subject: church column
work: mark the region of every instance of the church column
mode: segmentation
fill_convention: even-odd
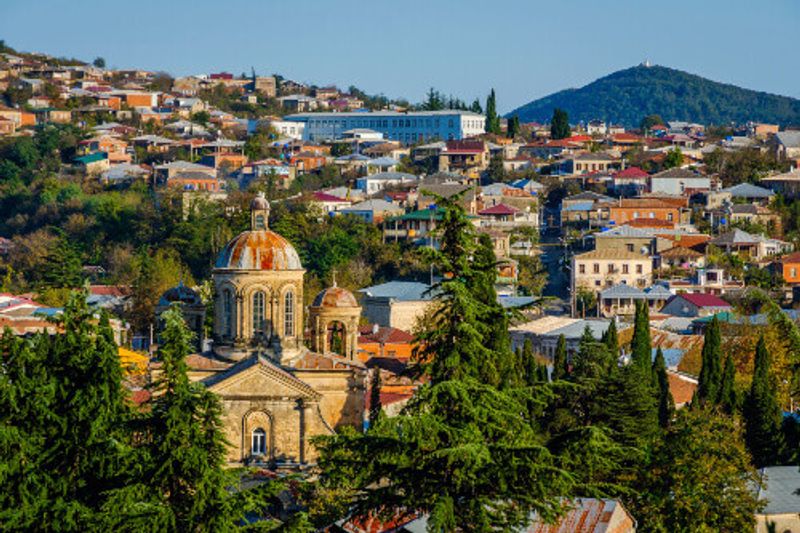
[[[242,294],[237,291],[236,296],[235,327],[237,342],[243,342],[244,338],[244,302]]]
[[[300,415],[300,429],[299,463],[303,464],[307,462],[308,458],[307,447],[311,438],[310,431],[311,402],[305,399],[301,399],[298,406]]]

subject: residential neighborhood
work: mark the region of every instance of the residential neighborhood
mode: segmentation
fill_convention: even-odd
[[[412,99],[369,92],[345,80],[350,70],[305,82],[277,72],[288,64],[271,57],[239,74],[234,62],[188,62],[182,69],[117,67],[102,57],[75,59],[17,48],[0,40],[0,419],[0,530],[116,530],[214,531],[259,528],[287,531],[541,531],[556,532],[714,531],[800,531],[800,120],[765,120],[758,109],[738,109],[735,120],[702,120],[666,105],[630,120],[622,103],[617,115],[598,103],[594,114],[554,102],[543,118],[535,101],[513,110],[489,79],[448,96],[433,87]],[[658,68],[647,59],[624,76],[657,76]]]

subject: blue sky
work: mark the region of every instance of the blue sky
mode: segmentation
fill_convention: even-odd
[[[715,80],[800,98],[800,1],[794,0],[695,0],[651,1],[553,0],[543,1],[427,0],[286,0],[280,1],[206,0],[142,0],[121,2],[112,0],[0,0],[0,38],[18,49],[91,59],[102,55],[110,67],[164,70],[176,75],[221,71],[275,73],[300,81],[346,87],[353,83],[368,92],[420,101],[430,86],[470,101],[478,95],[483,100],[491,87],[497,90],[499,109],[505,112],[528,101],[567,87],[578,87],[611,72],[638,64],[647,58],[653,63],[689,71]]]

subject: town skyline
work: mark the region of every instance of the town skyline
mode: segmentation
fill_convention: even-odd
[[[87,61],[103,56],[110,67],[162,70],[176,76],[223,71],[281,75],[305,83],[358,87],[368,93],[419,102],[431,86],[465,101],[484,97],[493,86],[498,93],[498,110],[503,114],[525,103],[563,89],[580,87],[612,72],[647,61],[745,88],[798,98],[800,94],[800,58],[774,52],[791,48],[796,38],[792,29],[800,19],[800,5],[786,1],[773,2],[773,9],[758,12],[716,1],[697,5],[679,1],[671,7],[678,23],[670,22],[658,8],[624,3],[600,7],[584,1],[559,6],[506,2],[498,6],[497,23],[487,25],[484,7],[470,1],[459,4],[459,12],[442,3],[428,4],[412,0],[401,14],[389,6],[370,6],[370,10],[359,10],[356,2],[339,3],[334,11],[315,1],[278,5],[254,5],[232,1],[225,10],[252,12],[219,32],[213,30],[217,12],[211,2],[174,2],[167,6],[146,2],[145,8],[129,14],[119,6],[103,6],[91,1],[74,6],[46,0],[33,7],[27,2],[5,2],[0,19],[0,38],[21,50],[77,57]],[[38,31],[30,32],[17,22],[36,14]],[[741,37],[766,26],[773,29],[743,43]],[[355,39],[342,28],[358,28],[361,37]],[[74,28],[92,29],[76,38],[71,32]],[[286,20],[302,20],[302,24],[276,24]],[[692,17],[679,16],[691,8]]]

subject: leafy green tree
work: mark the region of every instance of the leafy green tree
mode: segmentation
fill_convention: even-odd
[[[560,497],[570,493],[569,481],[528,421],[518,414],[528,412],[529,388],[500,388],[495,357],[506,358],[488,343],[491,329],[481,321],[489,313],[486,304],[474,296],[469,281],[490,274],[476,271],[475,251],[478,245],[475,230],[457,200],[437,198],[444,211],[440,232],[440,250],[432,252],[438,269],[449,274],[436,287],[433,313],[420,334],[420,370],[428,376],[429,383],[419,388],[400,416],[383,419],[366,435],[348,431],[319,439],[322,486],[350,489],[354,513],[417,511],[429,514],[429,527],[438,531],[475,530],[520,527],[534,510],[546,519],[553,519],[563,510]]]
[[[566,138],[570,136],[571,132],[569,124],[569,120],[567,112],[559,108],[554,108],[550,126],[551,139],[558,140]]]
[[[102,69],[106,67],[106,63],[105,59],[101,57],[96,57],[98,58],[95,58],[92,64],[96,67]]]
[[[702,408],[681,411],[669,429],[663,442],[655,452],[653,462],[647,470],[647,483],[638,491],[639,496],[632,509],[644,531],[667,531],[730,532],[751,531],[755,523],[755,513],[764,506],[752,488],[760,485],[759,475],[750,464],[750,458],[743,444],[739,425],[730,417],[720,415],[713,410]]]
[[[653,126],[660,125],[664,125],[664,122],[660,115],[656,114],[650,114],[643,118],[640,124],[640,128],[645,131],[650,130]]]
[[[646,301],[637,302],[634,324],[634,330],[631,345],[631,359],[633,366],[640,370],[643,376],[651,376],[652,347],[649,320],[649,309]]]
[[[684,158],[682,153],[679,148],[675,148],[668,151],[665,158],[663,165],[665,169],[668,169],[682,166]]]
[[[658,417],[660,426],[664,428],[668,427],[673,415],[675,408],[674,401],[670,390],[669,383],[664,356],[660,346],[657,351],[655,360],[653,364],[653,374],[655,378],[658,392]]]
[[[701,368],[698,385],[697,394],[697,399],[701,402],[705,402],[711,404],[717,404],[719,401],[719,395],[722,376],[721,359],[721,337],[719,320],[715,314],[705,331],[704,342],[702,351]]]
[[[746,442],[756,466],[761,467],[774,465],[779,463],[783,449],[783,435],[781,431],[782,417],[782,412],[777,400],[771,370],[771,358],[762,335],[757,343],[755,357],[755,366],[751,388],[743,409]]]
[[[486,133],[500,134],[500,120],[496,110],[496,97],[494,89],[492,88],[486,103]]]
[[[565,337],[562,333],[558,338],[555,352],[553,360],[553,368],[551,376],[553,381],[565,378],[568,374],[569,370],[569,364]]]

